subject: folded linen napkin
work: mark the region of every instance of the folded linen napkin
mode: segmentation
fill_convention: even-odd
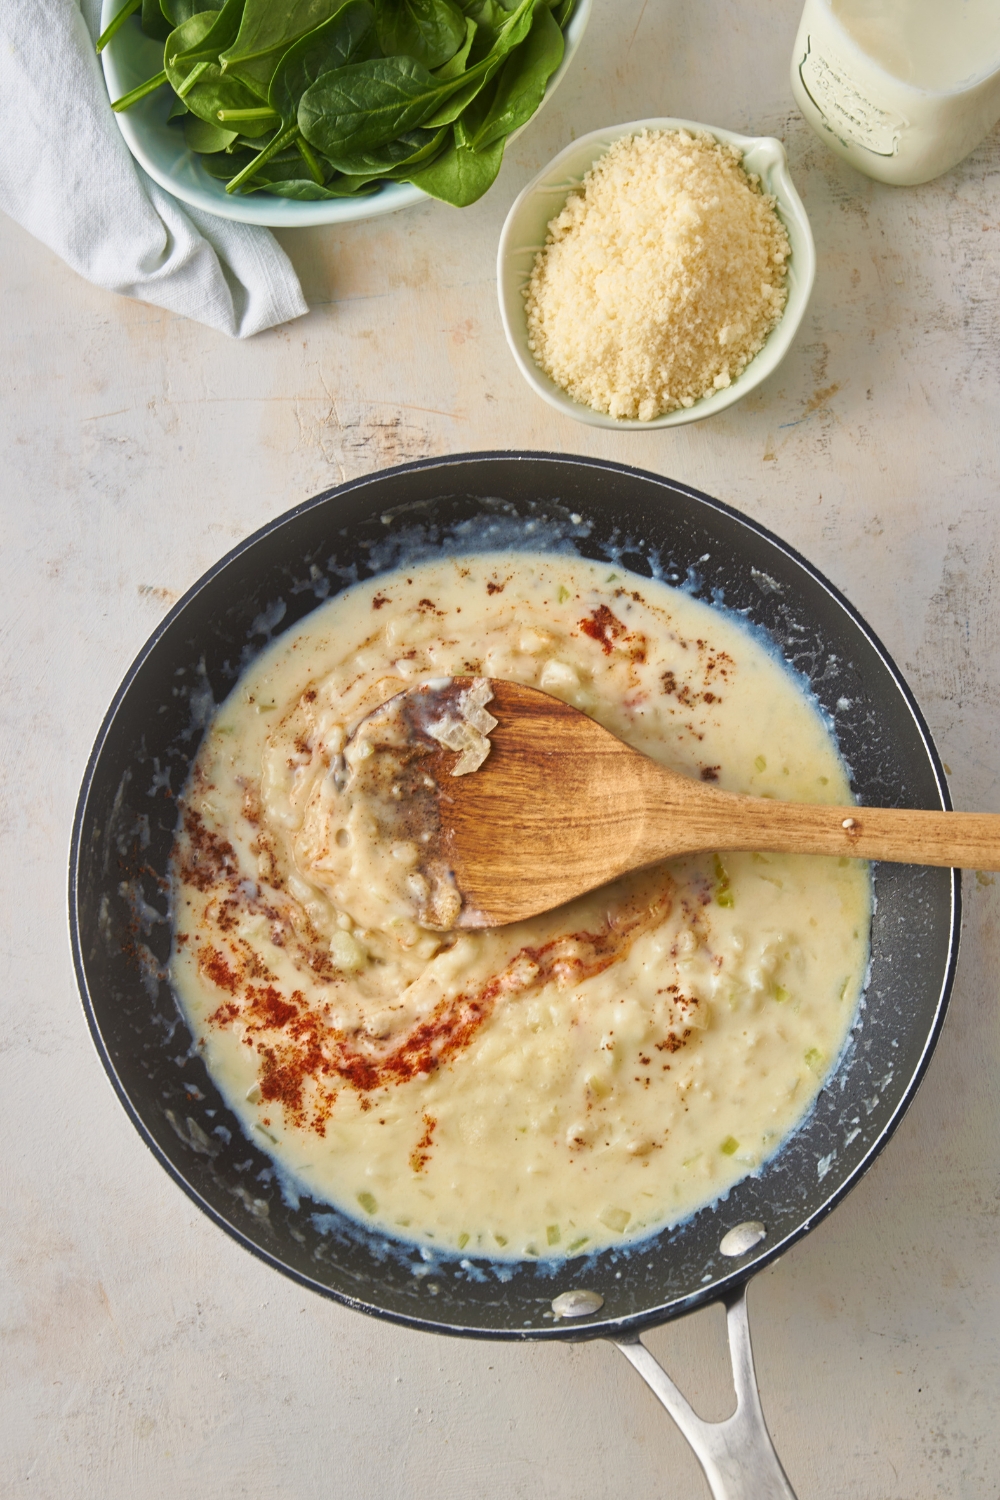
[[[234,337],[245,337],[309,311],[290,260],[267,229],[222,219],[181,204],[152,181],[131,156],[113,117],[94,41],[99,33],[100,0],[58,0],[0,0],[0,207],[90,282],[197,320]]]

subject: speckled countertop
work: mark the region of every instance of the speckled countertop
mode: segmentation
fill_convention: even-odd
[[[115,299],[85,284],[7,220],[0,221],[0,430],[3,434],[2,747],[3,1023],[0,1493],[17,1497],[397,1500],[621,1500],[642,1495],[701,1500],[708,1491],[682,1439],[625,1362],[604,1344],[523,1348],[441,1340],[373,1322],[302,1291],[243,1252],[194,1208],[147,1153],[114,1098],[89,1040],[72,976],[65,922],[65,871],[72,810],[90,744],[123,670],[172,601],[235,541],[283,509],[337,482],[408,458],[501,446],[601,455],[659,471],[725,499],[779,532],[830,576],[866,616],[907,674],[938,740],[958,807],[1000,810],[1000,452],[1000,132],[945,178],[917,190],[880,187],[828,154],[796,113],[787,80],[796,1],[600,0],[575,66],[552,104],[515,144],[494,191],[463,213],[433,203],[369,224],[282,234],[314,311],[242,346],[147,306]],[[750,1290],[764,1409],[799,1500],[996,1500],[1000,1471],[1000,996],[999,879],[967,877],[964,948],[950,1015],[926,1081],[891,1146],[839,1211]],[[516,191],[571,137],[603,123],[668,113],[783,138],[815,231],[820,271],[806,322],[783,368],[744,403],[702,425],[650,434],[604,433],[559,417],[528,392],[505,348],[494,293],[494,248]],[[651,1334],[648,1342],[705,1416],[723,1416],[728,1402],[721,1315],[716,1308]]]

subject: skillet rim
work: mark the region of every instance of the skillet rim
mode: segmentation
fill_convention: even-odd
[[[89,1031],[112,1088],[142,1140],[165,1171],[206,1216],[251,1254],[298,1284],[347,1307],[411,1329],[450,1336],[509,1342],[576,1341],[634,1335],[715,1302],[725,1302],[826,1218],[865,1175],[897,1129],[920,1086],[941,1033],[953,989],[961,940],[961,871],[951,869],[947,959],[937,1003],[916,1064],[892,1113],[860,1162],[822,1204],[782,1238],[721,1279],[678,1300],[617,1319],[539,1328],[488,1328],[459,1325],[406,1314],[348,1294],[299,1272],[252,1240],[208,1202],[159,1146],[119,1077],[100,1028],[85,968],[77,896],[84,826],[96,770],[122,704],[155,646],[195,597],[199,597],[234,560],[289,523],[335,498],[387,478],[425,470],[492,461],[568,464],[641,479],[687,497],[751,530],[803,570],[843,611],[872,648],[894,682],[911,715],[931,768],[942,810],[952,811],[950,792],[939,753],[917,700],[886,647],[848,598],[792,545],[735,507],[669,477],[631,465],[584,455],[540,450],[490,449],[416,460],[371,472],[327,489],[272,518],[235,545],[193,583],[156,626],[129,665],[102,720],[87,762],[73,818],[69,865],[68,913],[74,970]]]

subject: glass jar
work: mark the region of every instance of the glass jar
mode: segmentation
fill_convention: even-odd
[[[791,77],[793,93],[806,119],[831,149],[872,178],[899,185],[922,183],[936,177],[962,160],[1000,119],[1000,0],[806,0],[792,58]]]

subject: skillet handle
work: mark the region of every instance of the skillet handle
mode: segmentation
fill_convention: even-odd
[[[728,1335],[737,1403],[734,1414],[722,1422],[707,1422],[699,1417],[663,1369],[636,1336],[614,1342],[652,1390],[683,1433],[701,1465],[715,1500],[797,1500],[772,1445],[764,1420],[754,1372],[746,1297],[746,1285],[726,1301]]]

